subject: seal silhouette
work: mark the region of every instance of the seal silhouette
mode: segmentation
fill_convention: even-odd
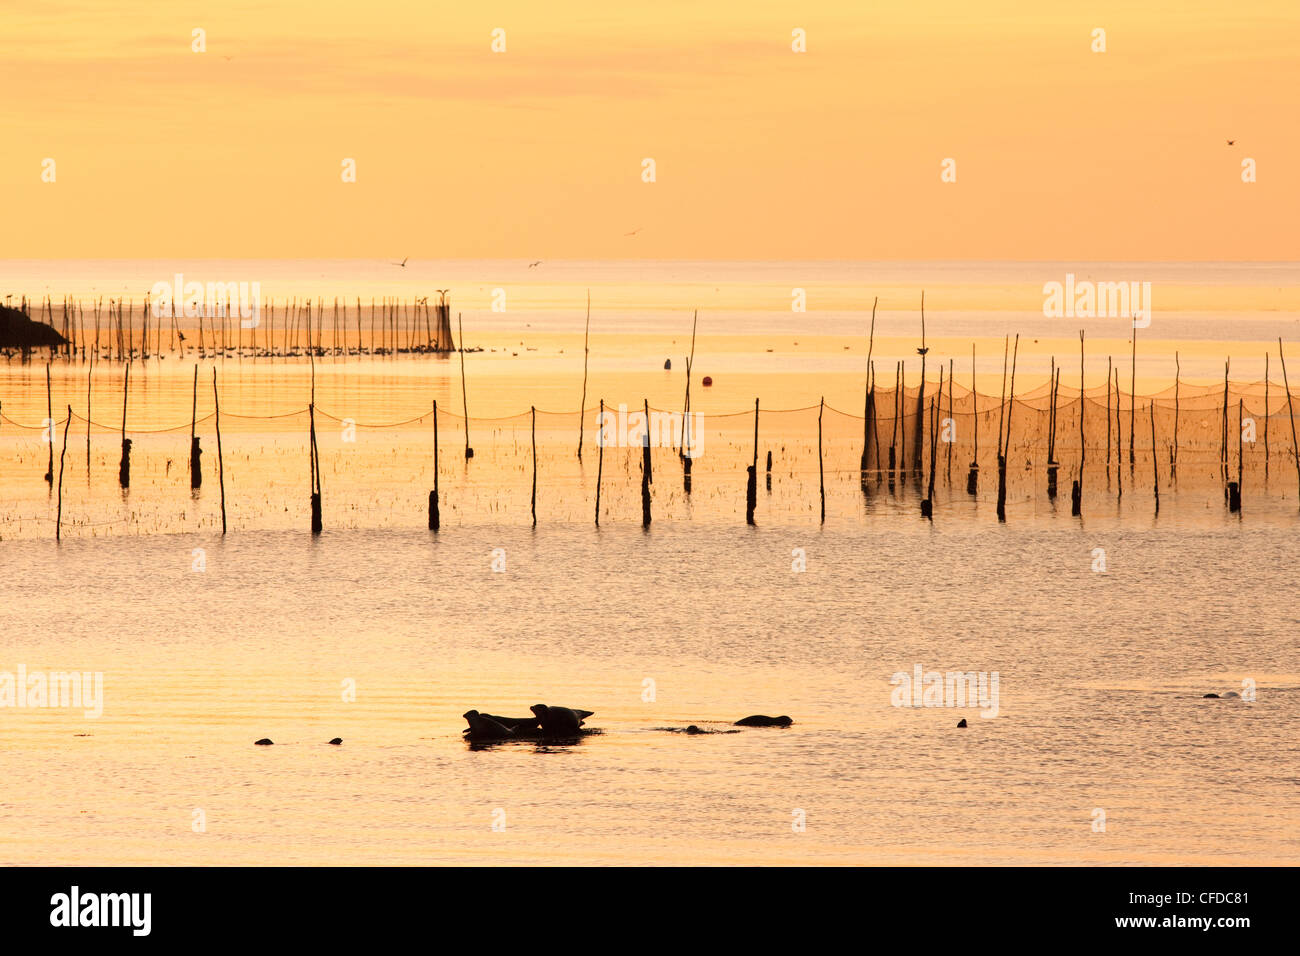
[[[469,710],[463,716],[470,725],[464,733],[471,738],[480,740],[509,739],[515,736],[514,731],[498,721],[482,715],[477,710]]]
[[[594,712],[578,709],[537,704],[530,708],[539,721],[543,732],[546,736],[577,736],[586,718],[592,716]]]
[[[480,714],[482,718],[493,721],[508,728],[517,734],[540,731],[540,721],[536,716],[525,718],[516,718],[487,714]]]
[[[733,726],[762,727],[789,727],[793,722],[789,716],[772,717],[765,715],[751,715],[736,721]]]

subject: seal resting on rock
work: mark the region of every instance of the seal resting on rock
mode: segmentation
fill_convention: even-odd
[[[580,729],[586,718],[592,716],[594,712],[583,710],[537,704],[530,708],[540,723],[543,733],[548,736],[575,736],[580,733]]]
[[[789,727],[793,722],[789,716],[772,717],[765,715],[751,715],[735,722],[734,726],[761,727]]]

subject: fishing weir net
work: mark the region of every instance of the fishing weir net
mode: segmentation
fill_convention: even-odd
[[[791,409],[758,408],[756,454],[754,407],[719,415],[650,406],[650,509],[653,522],[692,522],[733,526],[746,522],[747,468],[756,464],[756,523],[814,524],[825,521],[857,521],[883,512],[916,516],[918,501],[929,496],[933,457],[935,519],[948,509],[991,514],[998,492],[998,434],[1008,428],[1006,499],[1011,514],[1069,507],[1072,483],[1081,479],[1084,513],[1118,497],[1144,510],[1159,492],[1165,507],[1221,505],[1227,483],[1240,481],[1246,497],[1296,503],[1296,447],[1286,392],[1277,382],[1220,387],[1179,385],[1148,396],[1060,385],[1054,403],[1047,383],[1019,392],[1012,403],[935,379],[922,388],[876,389],[857,412],[820,405]],[[393,421],[379,417],[393,404],[384,392],[322,392],[314,409],[300,405],[302,388],[264,389],[254,404],[221,394],[219,464],[211,374],[181,391],[171,383],[162,395],[132,383],[125,431],[131,442],[130,488],[120,488],[122,370],[96,386],[93,421],[87,422],[85,391],[56,390],[53,429],[45,427],[44,369],[18,401],[0,405],[0,539],[53,537],[57,518],[64,537],[217,531],[221,530],[220,497],[223,482],[229,531],[309,528],[312,429],[316,432],[325,529],[424,528],[435,483],[433,406]],[[537,525],[595,522],[598,476],[601,526],[642,524],[646,404],[632,401],[620,408],[591,402],[584,413],[537,409],[499,418],[463,417],[456,388],[445,386],[436,412],[440,525],[530,525],[535,511]],[[199,439],[201,487],[191,489],[190,427]]]

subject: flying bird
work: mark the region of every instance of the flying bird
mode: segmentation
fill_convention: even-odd
[[[409,256],[403,259],[400,263],[396,262],[390,263],[404,268],[409,260]]]
[[[638,227],[632,231],[624,234],[626,236],[632,236],[636,235],[640,231],[641,231],[643,227]]]
[[[528,268],[533,268],[541,264],[543,260],[539,260],[530,263]]]
[[[1236,144],[1234,139],[1229,139],[1231,140],[1227,140],[1227,145],[1231,146]]]

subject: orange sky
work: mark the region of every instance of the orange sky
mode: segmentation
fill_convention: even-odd
[[[1300,5],[1293,0],[1158,0],[1076,3],[999,0],[588,3],[252,2],[29,0],[0,6],[3,228],[0,257],[149,257],[153,256],[851,259],[1300,260]],[[1244,157],[1258,161],[1258,183],[1240,181]],[[940,162],[956,159],[957,183],[940,182]],[[807,30],[807,53],[791,52],[791,30]],[[191,30],[206,29],[207,53],[191,52]],[[358,162],[355,185],[339,178],[345,156]],[[1094,27],[1106,29],[1107,53],[1090,51]],[[640,181],[644,157],[657,160],[657,182]],[[41,183],[42,159],[55,159],[57,182]],[[506,30],[506,53],[490,51],[494,27]]]

